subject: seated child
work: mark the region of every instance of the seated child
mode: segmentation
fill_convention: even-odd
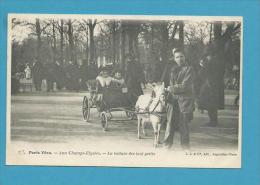
[[[122,76],[121,72],[120,71],[116,71],[113,79],[112,82],[114,82],[115,87],[118,88],[123,87],[125,85],[125,81],[123,77]]]
[[[92,96],[94,101],[97,101],[101,99],[102,97],[102,95],[101,95],[104,89],[104,88],[111,87],[111,84],[114,83],[115,83],[119,85],[123,85],[124,83],[124,79],[122,78],[121,80],[121,77],[118,73],[114,78],[110,76],[109,75],[108,69],[104,68],[97,77],[96,79],[97,83],[97,93],[93,96]]]
[[[108,70],[104,69],[103,69],[99,76],[95,79],[98,81],[100,87],[99,88],[103,89],[104,87],[108,87],[112,84],[110,83],[114,83],[118,86],[119,86],[123,85],[125,81],[124,80],[122,77],[121,73],[120,72],[116,72],[114,78],[110,76],[109,75]]]
[[[96,79],[99,84],[101,87],[101,89],[105,87],[111,86],[110,85],[112,81],[112,77],[110,76],[109,75],[108,70],[104,69],[103,69],[97,77]]]

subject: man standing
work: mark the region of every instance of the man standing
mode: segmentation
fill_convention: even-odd
[[[54,63],[51,61],[49,61],[46,65],[46,72],[47,88],[47,92],[54,92],[54,84],[57,73],[56,75],[55,64],[56,63]]]
[[[224,80],[225,66],[224,59],[219,57],[218,58],[218,53],[213,49],[215,48],[209,48],[206,55],[203,60],[200,61],[201,70],[200,71],[200,78],[203,78],[204,82],[201,87],[200,89],[198,101],[198,105],[200,110],[208,110],[209,122],[205,125],[214,127],[218,125],[218,110],[224,109]]]
[[[183,51],[177,50],[173,50],[174,59],[178,66],[172,68],[170,79],[170,86],[168,87],[169,93],[167,100],[167,109],[166,107],[167,115],[167,125],[165,134],[164,143],[167,148],[171,147],[173,143],[174,133],[178,127],[180,134],[180,139],[181,145],[183,149],[189,149],[190,145],[189,130],[189,123],[193,117],[194,106],[193,89],[193,71],[191,67],[187,65]]]
[[[83,90],[87,90],[87,79],[88,65],[86,60],[80,60],[79,63],[79,71],[80,81],[79,79],[80,83],[80,88]]]
[[[35,59],[33,64],[32,71],[32,75],[34,86],[35,84],[36,91],[41,91],[41,86],[43,78],[43,67],[42,63],[38,61]]]
[[[139,62],[133,56],[129,55],[127,55],[126,58],[127,63],[126,78],[126,84],[129,91],[129,94],[131,94],[132,103],[135,104],[137,100],[138,96],[142,95],[143,93],[142,87],[141,85],[142,83],[144,87],[145,85],[145,79],[143,70]]]
[[[95,65],[92,61],[87,67],[87,80],[95,80],[98,75],[98,69],[97,65]]]
[[[55,63],[53,67],[54,67],[54,80],[56,83],[56,87],[59,91],[60,90],[64,87],[63,79],[64,81],[63,73],[63,69],[59,61],[55,61]]]
[[[78,65],[72,61],[69,61],[69,63],[67,67],[66,68],[66,74],[68,82],[67,86],[68,90],[72,90],[79,91],[80,86],[79,85],[80,72],[79,69]]]

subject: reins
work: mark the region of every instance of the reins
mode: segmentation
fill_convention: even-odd
[[[157,110],[155,113],[155,110],[158,106],[161,101],[162,100],[158,100],[155,106],[152,111],[148,111],[144,109],[140,109],[138,110],[142,110],[145,112],[141,112],[135,111],[136,114],[149,114],[147,115],[151,114],[156,116],[160,118],[162,117],[161,113],[162,114],[166,113],[166,111],[161,112],[157,112]]]

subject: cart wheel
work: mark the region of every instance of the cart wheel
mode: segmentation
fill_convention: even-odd
[[[85,97],[84,95],[82,109],[84,122],[85,120],[86,122],[89,120],[90,112],[90,102],[86,96]]]
[[[127,111],[125,111],[127,118],[130,118],[130,114],[129,116],[130,113]]]
[[[107,131],[108,121],[107,117],[106,112],[101,112],[100,116],[101,118],[101,124],[104,131]]]
[[[113,117],[111,112],[108,112],[109,117],[108,115],[107,118],[107,120],[110,121]]]
[[[132,113],[132,115],[131,119],[133,120],[137,120],[137,114],[136,113]]]
[[[132,112],[129,112],[129,117],[132,121],[134,118],[134,116]]]
[[[132,112],[128,112],[128,118],[131,120],[136,120],[137,118],[137,117],[136,113]]]

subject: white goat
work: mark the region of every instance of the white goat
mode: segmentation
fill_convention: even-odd
[[[164,83],[160,84],[156,84],[151,88],[153,89],[152,94],[147,94],[139,96],[135,107],[137,111],[138,127],[138,138],[141,139],[140,132],[140,126],[142,126],[142,130],[145,137],[146,135],[145,128],[145,124],[147,123],[151,123],[154,131],[154,147],[157,147],[159,143],[160,132],[162,117],[162,113],[164,112],[165,108],[165,92]]]

